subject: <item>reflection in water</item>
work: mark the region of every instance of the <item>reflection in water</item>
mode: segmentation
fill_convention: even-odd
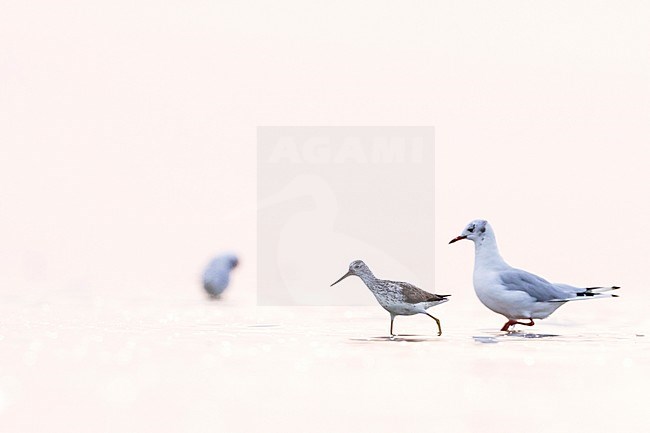
[[[512,332],[503,333],[493,336],[473,336],[472,338],[476,341],[482,343],[487,343],[491,344],[496,343],[503,341],[523,340],[530,339],[535,339],[555,337],[561,337],[557,334],[542,334],[519,331],[510,331]]]
[[[474,336],[473,339],[478,342],[483,343],[494,344],[499,342],[499,341],[496,337],[486,336]]]
[[[397,335],[393,336],[383,336],[364,338],[350,338],[350,341],[357,342],[405,342],[409,343],[418,342],[433,342],[442,338],[438,337],[429,337],[421,335]]]
[[[514,332],[509,332],[504,335],[506,337],[511,337],[527,339],[547,338],[550,337],[559,337],[559,335],[555,334],[542,334],[526,332],[516,331]]]

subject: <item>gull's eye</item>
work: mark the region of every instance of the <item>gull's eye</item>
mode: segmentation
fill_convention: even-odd
[[[467,228],[467,230],[468,232],[473,233],[475,226],[473,225]]]

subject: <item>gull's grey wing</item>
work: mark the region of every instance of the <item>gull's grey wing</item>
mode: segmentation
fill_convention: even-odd
[[[546,280],[534,274],[518,269],[512,269],[510,270],[501,272],[499,275],[502,283],[506,290],[523,291],[538,301],[546,302],[554,300],[565,299],[572,295],[562,290]]]
[[[411,284],[406,282],[402,282],[390,281],[390,283],[400,286],[402,291],[403,296],[405,301],[409,303],[414,304],[422,302],[428,302],[441,301],[450,295],[442,295],[432,294],[421,289]]]

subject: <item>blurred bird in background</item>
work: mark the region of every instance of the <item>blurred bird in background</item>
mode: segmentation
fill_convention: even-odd
[[[214,258],[208,265],[203,274],[203,286],[205,290],[212,299],[218,299],[228,286],[230,281],[230,273],[239,263],[237,256],[231,253],[225,253]]]

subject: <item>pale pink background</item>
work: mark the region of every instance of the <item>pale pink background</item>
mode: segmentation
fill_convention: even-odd
[[[469,284],[469,273],[441,271],[469,261],[468,253],[445,243],[471,219],[481,217],[492,221],[506,256],[562,280],[618,281],[631,293],[643,294],[649,246],[644,229],[650,213],[647,143],[650,100],[647,20],[650,7],[640,2],[594,3],[564,2],[538,3],[504,2],[329,4],[278,3],[99,3],[44,2],[4,5],[2,17],[2,168],[1,282],[4,288],[92,286],[98,288],[157,286],[166,289],[193,283],[192,271],[222,245],[239,250],[247,261],[255,258],[255,126],[276,124],[371,125],[435,125],[437,134],[436,247],[439,285],[454,287]],[[235,221],[223,218],[236,209],[248,210]],[[242,267],[241,275],[253,280],[253,265]]]
[[[0,19],[0,295],[4,298],[1,330],[0,423],[3,431],[179,431],[232,431],[266,427],[269,419],[290,422],[284,432],[371,426],[374,432],[437,425],[459,431],[503,431],[503,425],[529,431],[573,425],[572,404],[615,405],[591,415],[580,410],[581,427],[644,431],[640,405],[648,385],[648,348],[641,336],[647,331],[648,266],[650,87],[649,2],[508,1],[472,2],[43,2],[4,3]],[[453,301],[438,310],[459,345],[376,348],[344,345],[348,338],[385,333],[387,318],[381,310],[288,312],[255,310],[255,147],[257,125],[434,125],[436,134],[436,291],[453,293]],[[625,330],[625,355],[616,342],[593,343],[601,358],[583,350],[582,342],[525,345],[524,352],[484,352],[471,343],[471,335],[500,326],[501,319],[478,304],[471,286],[472,251],[469,244],[446,245],[473,218],[490,219],[506,260],[553,280],[577,284],[620,284],[622,298],[563,307],[545,330]],[[197,275],[212,254],[224,248],[239,251],[243,261],[224,311],[203,305]],[[193,323],[240,323],[245,334],[247,324],[268,321],[308,327],[307,333],[271,330],[225,344],[219,328],[190,328]],[[418,319],[402,319],[399,325],[414,332],[429,332],[429,324]],[[191,320],[178,311],[178,295],[193,303]],[[531,403],[540,409],[531,424],[524,414]],[[523,366],[537,366],[538,374],[520,375]],[[325,323],[340,327],[319,337]],[[418,419],[390,413],[410,413],[415,406]],[[277,389],[295,393],[278,399]],[[324,414],[319,408],[329,405],[336,411]],[[147,309],[161,298],[171,301]],[[331,421],[313,426],[319,416]],[[212,418],[225,407],[225,418]],[[501,411],[512,407],[511,419]]]

